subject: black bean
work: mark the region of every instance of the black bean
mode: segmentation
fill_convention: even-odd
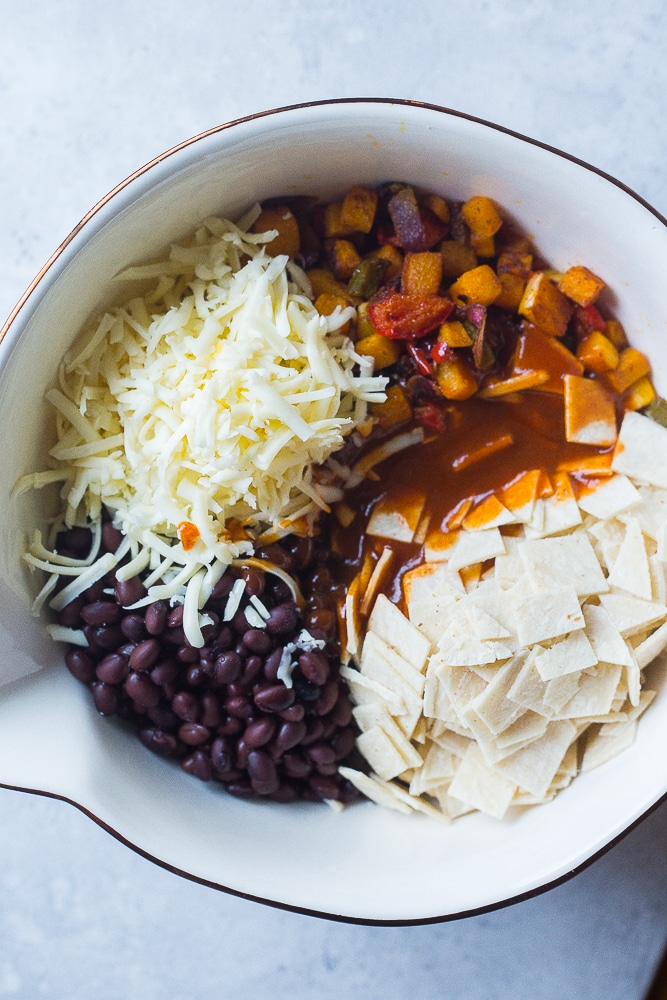
[[[333,747],[325,742],[319,741],[308,746],[306,753],[315,764],[333,764],[336,760],[336,753]]]
[[[211,595],[211,600],[216,601],[222,601],[227,598],[232,588],[236,578],[231,572],[226,572],[216,584]]]
[[[173,683],[178,676],[179,670],[178,666],[173,660],[163,659],[158,662],[150,671],[151,680],[158,686],[163,688]]]
[[[212,774],[212,769],[210,757],[204,750],[197,750],[192,754],[181,761],[181,767],[187,773],[196,777],[203,781],[207,781],[211,780]]]
[[[247,597],[255,596],[260,597],[264,593],[265,587],[265,576],[254,567],[248,566],[242,566],[240,572],[240,577],[245,581],[246,585],[244,593]]]
[[[123,607],[127,607],[142,599],[146,593],[145,588],[140,578],[136,576],[127,580],[121,581],[116,580],[114,589],[116,601]]]
[[[269,795],[271,800],[280,803],[288,803],[296,801],[298,799],[299,795],[297,788],[292,784],[287,782],[281,782],[277,790]]]
[[[180,662],[192,664],[198,662],[200,657],[199,651],[198,649],[188,645],[183,645],[177,649],[177,656]]]
[[[240,719],[250,719],[253,715],[253,705],[248,697],[241,695],[237,695],[226,699],[224,706],[225,710],[229,715],[234,716]]]
[[[314,629],[317,629],[327,641],[331,641],[335,636],[337,624],[336,619],[336,615],[333,610],[325,608],[314,608],[307,613],[305,621],[307,629],[312,633]]]
[[[90,530],[81,526],[76,526],[58,534],[57,541],[57,551],[61,553],[64,548],[68,548],[74,552],[79,556],[86,554],[90,551],[92,538]]]
[[[318,716],[326,715],[333,710],[337,703],[339,696],[339,685],[337,681],[329,681],[322,689],[314,705],[315,711]],[[349,717],[346,721],[349,721]]]
[[[288,551],[278,544],[274,544],[263,547],[256,552],[257,556],[274,564],[274,565],[288,573],[292,572],[294,565],[294,560],[292,556]]]
[[[324,725],[319,718],[309,721],[306,735],[301,742],[303,746],[309,746],[322,738],[324,731]]]
[[[83,596],[85,603],[92,603],[96,601],[104,599],[105,583],[104,578],[98,580],[83,592]]]
[[[69,649],[65,656],[65,663],[71,674],[80,681],[87,684],[93,681],[95,677],[95,664],[88,652],[81,648],[74,647]]]
[[[182,627],[167,628],[161,638],[165,641],[172,645],[181,646],[185,643],[185,634]]]
[[[235,637],[231,629],[228,625],[223,625],[219,630],[215,640],[214,646],[220,651],[230,650],[235,643]]]
[[[240,674],[242,665],[241,659],[235,651],[224,651],[216,658],[214,672],[214,677],[218,684],[228,684],[236,680]]]
[[[111,715],[115,713],[118,705],[118,695],[115,687],[100,681],[92,684],[92,689],[95,706],[101,715]]]
[[[82,622],[81,611],[86,602],[84,598],[80,596],[72,601],[61,610],[58,615],[58,623],[66,627],[73,628],[78,628]]]
[[[120,620],[123,612],[116,602],[102,600],[98,600],[84,606],[81,610],[81,617],[88,624],[94,626],[105,626],[117,624]]]
[[[305,716],[305,707],[302,703],[296,702],[294,704],[283,710],[278,713],[279,717],[284,720],[290,722],[300,722]]]
[[[135,613],[131,613],[124,616],[120,624],[120,628],[124,635],[134,643],[138,643],[144,640],[147,636],[143,615]]]
[[[261,657],[254,655],[249,657],[244,664],[239,680],[242,683],[250,687],[256,680],[262,674],[264,662]]]
[[[265,655],[272,649],[272,641],[268,634],[264,630],[256,628],[250,628],[243,634],[243,642],[246,648],[253,653],[260,655]]]
[[[241,718],[234,716],[226,715],[216,728],[216,732],[222,736],[236,736],[244,730],[245,724]]]
[[[275,764],[270,755],[262,749],[251,749],[247,756],[247,768],[253,789],[259,795],[269,795],[277,790],[280,783]]]
[[[295,701],[295,693],[293,689],[287,688],[283,683],[278,684],[270,685],[261,688],[255,692],[254,697],[255,704],[264,711],[278,712],[287,708]]]
[[[202,686],[207,680],[206,673],[201,667],[199,663],[193,663],[188,666],[185,676],[187,683],[194,687]]]
[[[175,715],[184,722],[196,722],[200,714],[200,706],[198,698],[193,693],[186,691],[178,691],[171,700],[171,707]]]
[[[235,753],[235,747],[234,742],[228,737],[220,736],[213,740],[210,751],[210,755],[213,766],[216,770],[222,773],[230,771],[234,767]]]
[[[339,731],[333,738],[332,745],[338,761],[343,760],[351,752],[355,745],[356,738],[355,733],[352,727],[349,726]]]
[[[267,679],[273,681],[277,680],[277,673],[282,659],[283,651],[283,647],[281,646],[273,650],[266,658],[264,665],[264,674]]]
[[[299,744],[306,735],[307,731],[307,724],[303,721],[287,721],[282,723],[275,739],[274,744],[277,752],[284,753],[292,749]]]
[[[207,727],[195,722],[185,722],[179,727],[178,734],[179,739],[188,746],[200,746],[205,743],[210,739],[210,731]]]
[[[84,630],[90,644],[99,649],[107,651],[114,651],[123,644],[125,637],[120,627],[115,625],[93,627],[95,626],[87,626]],[[92,630],[92,634],[87,631],[88,627]]]
[[[270,635],[282,635],[294,631],[298,623],[298,610],[294,601],[288,601],[277,605],[270,610],[270,615],[265,628]]]
[[[115,552],[123,539],[122,532],[113,526],[109,521],[102,525],[102,549],[106,552]]]
[[[179,721],[168,705],[160,703],[157,705],[147,708],[146,715],[156,726],[166,730],[171,729],[177,725]]]
[[[226,788],[228,792],[236,797],[243,798],[251,797],[254,793],[254,791],[249,780],[243,778],[239,778],[226,784]]]
[[[269,743],[273,736],[276,728],[276,724],[275,720],[268,716],[264,716],[258,719],[250,721],[247,726],[243,737],[247,745],[253,748],[257,748]]]
[[[152,707],[158,704],[160,700],[160,690],[145,673],[130,673],[124,683],[124,689],[129,696],[139,707],[147,708]]]
[[[129,669],[127,658],[119,653],[110,653],[98,663],[96,670],[96,674],[99,680],[109,684],[120,684],[127,677]]]
[[[169,615],[169,603],[164,600],[160,600],[148,606],[145,615],[145,623],[146,631],[152,636],[159,636],[166,628]]]
[[[146,728],[139,731],[139,737],[145,746],[160,756],[169,757],[175,754],[177,747],[177,743],[176,739],[173,735],[158,728]]]
[[[134,672],[146,671],[150,670],[156,663],[162,651],[159,641],[154,638],[150,638],[143,641],[136,646],[130,655],[129,661],[130,667]]]
[[[324,799],[335,800],[339,798],[340,794],[340,788],[339,781],[332,776],[326,776],[315,774],[310,777],[308,782],[311,789],[319,798]]]
[[[167,621],[167,625],[169,628],[182,627],[183,622],[184,606],[183,604],[178,604],[171,609]]]
[[[329,663],[327,658],[324,653],[319,650],[313,650],[301,653],[298,660],[298,664],[301,671],[306,680],[315,685],[320,686],[324,685],[329,676]]]
[[[292,751],[284,754],[282,758],[282,766],[286,774],[294,778],[305,778],[312,772],[313,768],[312,763],[308,760],[300,753],[296,751]]]
[[[352,705],[345,691],[340,691],[335,705],[332,711],[331,716],[332,721],[339,727],[344,727],[348,725],[352,718]]]
[[[205,693],[201,695],[200,703],[201,705],[201,716],[199,721],[210,729],[217,727],[221,719],[221,712],[219,700],[215,694],[211,693]]]

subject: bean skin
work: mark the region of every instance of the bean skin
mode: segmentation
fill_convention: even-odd
[[[95,674],[95,663],[88,653],[82,649],[77,647],[73,647],[65,654],[65,663],[70,672],[77,680],[87,684],[93,681]]]
[[[327,657],[319,650],[303,652],[299,657],[298,661],[299,667],[306,680],[317,686],[321,686],[327,681],[329,674],[329,665]]]
[[[93,696],[95,705],[98,711],[102,715],[111,715],[115,713],[118,705],[118,695],[115,687],[100,681],[92,685]]]
[[[138,577],[134,577],[126,581],[116,581],[114,589],[116,600],[121,607],[127,607],[134,604],[145,596],[146,592],[142,582]]]
[[[271,741],[276,729],[276,724],[275,720],[269,717],[264,717],[250,721],[247,726],[244,735],[244,739],[249,746],[253,748],[257,748],[263,746]]]
[[[96,674],[99,680],[111,684],[118,684],[125,680],[128,674],[129,667],[127,658],[117,653],[110,653],[98,663],[96,670]]]
[[[294,690],[289,688],[282,684],[277,684],[264,687],[257,691],[254,696],[255,704],[264,711],[277,712],[287,708],[294,702],[295,696]]]
[[[188,746],[200,746],[205,743],[210,739],[210,730],[206,727],[200,724],[193,722],[185,722],[179,727],[178,734],[179,739]]]
[[[147,636],[144,619],[140,614],[131,613],[124,616],[120,624],[121,631],[127,638],[136,643],[143,641]]]
[[[169,614],[169,605],[167,601],[161,600],[148,606],[145,615],[145,623],[146,631],[152,636],[157,636],[161,634],[167,625]]]
[[[212,767],[210,758],[206,752],[201,750],[197,750],[181,762],[181,767],[185,772],[198,778],[203,781],[210,781],[212,776]]]
[[[137,645],[130,655],[129,661],[130,667],[133,671],[147,671],[151,669],[157,661],[161,652],[161,648],[159,642],[154,638],[150,638],[145,640]]]
[[[118,623],[122,616],[122,609],[114,602],[102,600],[98,600],[84,606],[81,610],[81,617],[87,624],[95,626],[103,626],[114,625]]]
[[[144,745],[149,749],[161,756],[170,757],[175,754],[177,745],[175,737],[171,734],[158,729],[147,728],[139,731],[139,737]]]
[[[171,706],[172,710],[177,717],[185,722],[196,722],[200,714],[200,707],[198,698],[190,692],[186,691],[180,691],[172,697]]]
[[[145,673],[130,673],[124,683],[124,688],[126,692],[139,707],[146,708],[156,706],[160,700],[160,690]]]
[[[292,600],[275,606],[270,612],[270,616],[266,624],[266,630],[271,635],[282,635],[294,631],[298,623],[298,611],[296,605]]]

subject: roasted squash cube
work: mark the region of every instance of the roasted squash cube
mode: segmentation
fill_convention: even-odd
[[[436,378],[441,391],[445,398],[453,400],[462,400],[471,397],[477,390],[477,381],[473,373],[460,356],[455,356],[436,365]]]
[[[644,354],[635,348],[628,347],[621,351],[618,364],[615,369],[604,374],[601,379],[615,392],[620,393],[624,392],[635,382],[642,377],[650,374],[650,363]]]
[[[604,334],[619,351],[627,346],[627,340],[624,329],[619,321],[615,320],[607,320],[605,324]]]
[[[565,334],[573,309],[572,303],[543,272],[536,272],[529,278],[521,301],[519,305],[518,312],[541,330],[552,336],[559,337]]]
[[[532,269],[532,264],[533,258],[532,253],[522,247],[516,248],[508,248],[504,250],[498,255],[496,269],[499,276],[504,273],[508,273],[518,275],[527,280]]]
[[[622,401],[623,409],[627,411],[643,409],[656,399],[657,394],[649,376],[643,376],[630,386],[630,387],[623,396]]]
[[[321,295],[327,293],[334,295],[345,297],[347,304],[354,304],[354,300],[349,294],[346,286],[337,280],[331,271],[325,268],[313,268],[307,272],[307,276],[310,281],[312,290],[313,298],[316,299]]]
[[[567,270],[563,275],[558,285],[559,290],[578,305],[584,307],[592,304],[605,286],[604,282],[586,267],[581,265],[575,265]]]
[[[349,300],[344,296],[335,294],[328,292],[324,292],[317,297],[314,303],[314,307],[321,316],[331,316],[337,308],[344,311],[349,305]],[[350,327],[350,322],[349,320],[339,328],[339,332],[343,334],[348,334]]]
[[[582,338],[577,345],[577,356],[586,370],[598,374],[610,371],[616,368],[619,362],[619,354],[616,348],[608,338],[601,331],[594,330]]]
[[[485,196],[474,196],[462,206],[461,213],[471,232],[477,236],[486,237],[491,237],[502,227],[502,220],[491,199]]]
[[[374,370],[378,371],[397,362],[401,352],[400,342],[386,337],[374,331],[356,341],[356,350],[359,354],[372,357],[374,362]]]
[[[494,257],[496,252],[495,244],[495,240],[493,236],[481,236],[471,232],[470,239],[470,245],[479,257]]]
[[[502,288],[500,295],[495,300],[493,305],[516,312],[523,296],[526,284],[526,278],[516,273],[505,271],[497,274]]]
[[[447,223],[450,221],[450,212],[449,207],[445,199],[433,193],[429,193],[424,196],[422,200],[424,205],[442,222]]]
[[[453,240],[445,240],[440,245],[439,249],[443,263],[443,276],[456,278],[477,266],[477,256],[475,252],[469,245]]]
[[[338,238],[327,241],[326,246],[327,259],[335,278],[341,281],[348,281],[355,269],[361,261],[361,257],[353,243],[346,239]]]
[[[386,429],[408,420],[412,417],[412,408],[404,389],[398,385],[390,385],[386,391],[386,399],[383,403],[371,404],[370,410],[381,429]]]
[[[449,290],[450,297],[459,304],[477,303],[483,305],[490,305],[502,293],[502,287],[497,275],[489,265],[481,265],[462,274]]]
[[[456,321],[447,321],[440,326],[438,334],[438,342],[446,344],[450,347],[455,348],[462,348],[471,347],[473,343],[473,339],[466,329],[462,322]]]
[[[376,192],[356,186],[349,189],[344,198],[341,209],[341,220],[342,224],[360,232],[367,233],[371,231],[375,216],[377,204],[377,196]]]
[[[442,280],[442,258],[439,252],[422,252],[420,253],[406,253],[404,261],[401,279],[401,292],[408,294],[437,294]]]
[[[263,209],[253,225],[253,232],[261,233],[273,230],[277,230],[278,235],[266,245],[266,252],[273,256],[285,254],[293,258],[298,254],[300,247],[300,237],[298,223],[291,210],[286,206],[277,206]]]
[[[323,223],[323,235],[328,238],[344,237],[350,235],[355,231],[354,227],[344,222],[342,216],[343,206],[343,202],[333,202],[326,205],[324,212]]]

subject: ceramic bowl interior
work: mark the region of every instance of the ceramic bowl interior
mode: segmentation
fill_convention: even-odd
[[[338,814],[317,805],[282,806],[236,800],[154,757],[117,725],[96,715],[88,692],[63,669],[61,654],[29,611],[36,585],[19,562],[27,531],[47,517],[54,498],[42,493],[14,499],[11,488],[21,474],[42,467],[50,438],[49,415],[42,399],[61,357],[87,318],[109,302],[122,300],[127,290],[112,277],[128,264],[149,260],[211,212],[234,217],[256,200],[279,194],[341,195],[352,183],[369,185],[400,178],[458,200],[485,192],[524,228],[556,268],[584,262],[607,281],[606,304],[624,324],[633,343],[651,356],[658,388],[667,391],[667,303],[664,288],[667,228],[660,216],[616,182],[580,162],[490,124],[438,108],[390,101],[343,101],[286,109],[224,126],[180,146],[139,171],[96,206],[46,266],[4,328],[0,351],[0,429],[3,459],[0,469],[0,675],[6,683],[0,689],[0,782],[7,786],[48,793],[70,800],[141,853],[174,870],[219,888],[303,911],[362,921],[411,922],[447,918],[499,905],[556,883],[612,843],[667,792],[667,691],[663,691],[640,724],[637,742],[622,756],[577,780],[550,804],[498,821],[474,814],[447,825],[426,818],[406,817],[365,803]]]

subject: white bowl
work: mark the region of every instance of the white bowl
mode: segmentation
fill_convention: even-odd
[[[63,655],[29,612],[34,586],[19,561],[26,531],[45,518],[44,495],[15,499],[10,494],[19,475],[43,467],[50,418],[42,399],[63,353],[90,313],[125,293],[110,277],[131,262],[147,260],[211,212],[234,216],[256,200],[279,194],[312,193],[327,197],[340,194],[353,183],[372,185],[391,179],[406,180],[459,200],[480,192],[491,196],[533,236],[543,255],[557,267],[583,262],[604,277],[614,294],[607,299],[635,345],[651,357],[658,389],[667,392],[667,297],[663,278],[667,261],[667,223],[658,213],[619,183],[580,161],[499,127],[441,108],[395,101],[349,100],[288,108],[221,126],[176,147],[135,173],[95,206],[43,268],[0,332],[0,389],[1,435],[0,620],[1,678],[26,676],[0,688],[0,782],[8,787],[49,794],[71,801],[132,848],[172,870],[215,887],[293,909],[357,921],[405,923],[449,918],[501,905],[558,883],[615,841],[667,793],[667,691],[663,690],[640,724],[636,744],[612,762],[580,777],[551,803],[501,822],[475,813],[448,826],[426,818],[407,817],[364,803],[339,814],[313,804],[290,806],[240,801],[196,780],[152,755],[113,723],[96,715],[89,693],[63,668]]]

